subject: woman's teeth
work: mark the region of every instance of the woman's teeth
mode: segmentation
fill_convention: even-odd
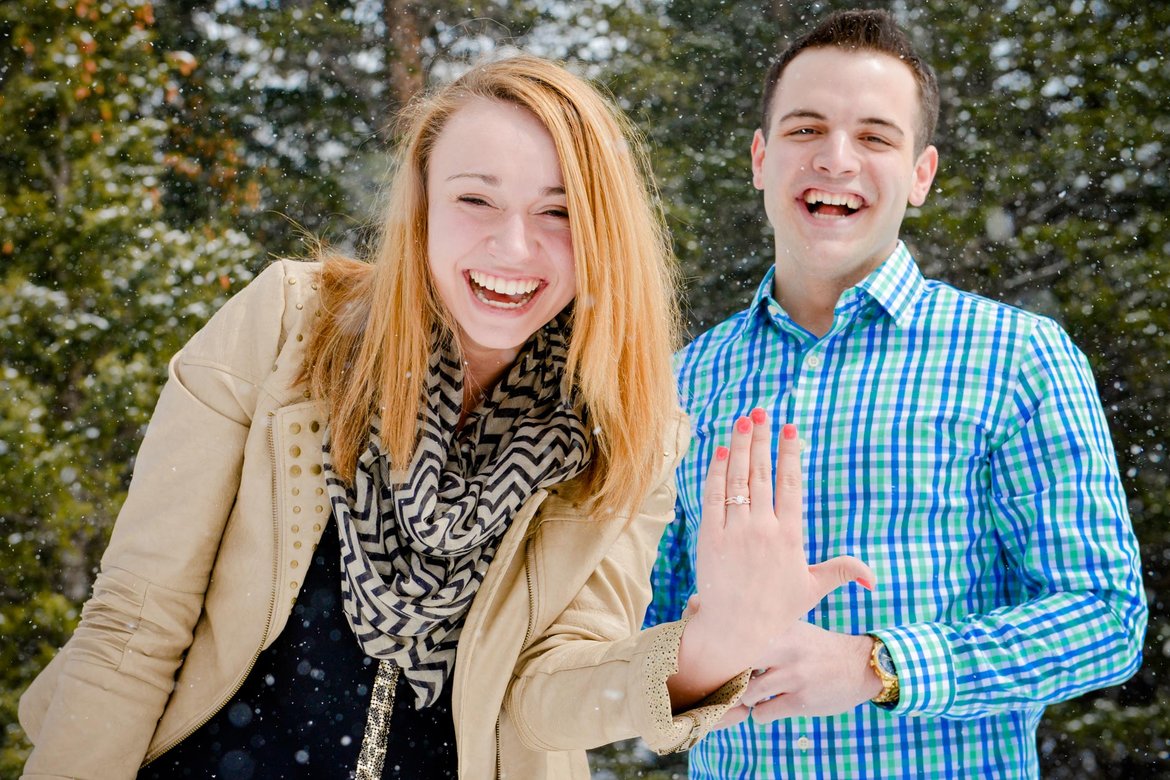
[[[521,307],[529,301],[542,282],[538,279],[507,279],[475,270],[469,272],[472,290],[477,299],[486,304],[500,309],[512,309]]]

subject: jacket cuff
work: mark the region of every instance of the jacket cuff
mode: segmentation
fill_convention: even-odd
[[[689,617],[675,622],[663,624],[648,630],[654,634],[645,657],[646,674],[641,677],[644,682],[643,699],[648,703],[651,731],[644,735],[644,742],[659,755],[688,750],[709,733],[742,696],[750,679],[751,670],[747,669],[686,710],[676,713],[672,711],[666,679],[678,672],[678,656],[683,632]]]

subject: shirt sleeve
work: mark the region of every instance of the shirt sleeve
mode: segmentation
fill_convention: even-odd
[[[680,500],[676,500],[675,518],[666,528],[659,544],[658,555],[651,577],[653,592],[644,622],[644,628],[668,622],[679,620],[689,597],[694,591],[694,578],[689,546],[686,516]],[[681,496],[682,487],[681,483],[678,490]]]
[[[929,622],[871,631],[888,646],[899,672],[901,696],[896,713],[971,719],[1029,704],[1045,705],[1123,681],[1137,672],[1149,612],[1140,576],[1139,548],[1132,529],[1109,432],[1087,361],[1057,325],[1040,320],[1022,360],[1006,414],[988,461],[988,491],[983,506],[1003,544],[1004,565],[1016,569],[1021,587],[1013,605],[953,622]]]

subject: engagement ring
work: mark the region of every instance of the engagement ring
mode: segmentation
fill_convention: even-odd
[[[741,495],[734,495],[725,500],[724,505],[750,505],[751,502],[749,497]]]

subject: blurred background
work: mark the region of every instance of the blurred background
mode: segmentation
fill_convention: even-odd
[[[746,304],[771,260],[772,243],[758,194],[750,185],[749,148],[765,69],[786,42],[827,11],[850,5],[891,8],[938,71],[942,88],[939,176],[927,205],[908,214],[904,236],[930,276],[1055,317],[1089,356],[1110,421],[1144,562],[1151,617],[1143,669],[1127,684],[1050,708],[1039,733],[1045,778],[1150,778],[1170,776],[1170,610],[1170,486],[1166,464],[1170,357],[1170,182],[1168,176],[1170,5],[1136,0],[845,3],[723,0],[8,0],[0,4],[0,637],[0,777],[16,777],[29,747],[15,719],[19,694],[75,626],[129,479],[136,449],[173,352],[226,300],[275,257],[311,255],[316,239],[361,252],[390,162],[395,110],[415,93],[466,68],[476,58],[518,49],[561,59],[611,92],[643,130],[686,281],[687,324],[694,335]],[[636,740],[591,754],[598,778],[685,777],[685,757],[654,758]]]

